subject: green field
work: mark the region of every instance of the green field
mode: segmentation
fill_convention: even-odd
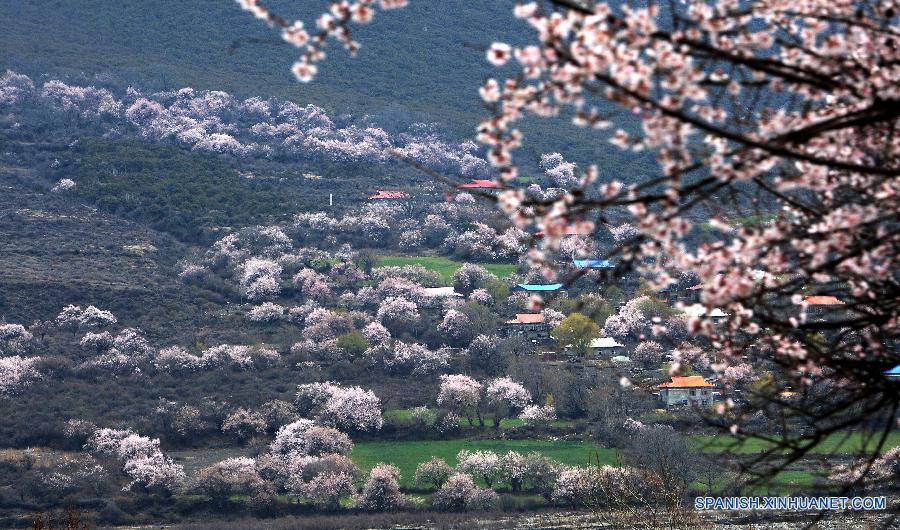
[[[376,267],[415,265],[421,265],[428,269],[437,273],[441,276],[442,281],[449,284],[454,272],[462,266],[464,262],[452,260],[448,258],[436,256],[413,256],[390,255],[379,257]],[[517,264],[483,263],[476,264],[483,267],[500,278],[504,278],[515,273],[517,269]]]
[[[871,435],[867,436],[858,432],[848,433],[832,434],[810,451],[815,454],[830,454],[834,453],[845,454],[859,453],[868,450],[874,450],[881,435]],[[769,442],[756,439],[745,440],[739,445],[735,445],[736,439],[727,436],[705,435],[700,435],[691,437],[698,443],[698,447],[707,452],[723,452],[728,451],[740,454],[751,454],[761,452],[772,446]],[[887,438],[881,452],[885,452],[894,447],[900,446],[900,431],[890,432]]]
[[[510,451],[515,451],[524,454],[534,451],[569,465],[586,465],[599,459],[600,463],[612,465],[616,462],[617,454],[615,450],[602,447],[592,442],[582,441],[526,440],[477,440],[460,439],[454,440],[382,442],[366,442],[356,444],[351,456],[354,462],[364,471],[368,471],[378,463],[382,462],[396,465],[401,470],[401,486],[411,487],[417,465],[434,457],[440,457],[453,467],[457,464],[456,456],[460,450],[490,450],[501,454]]]

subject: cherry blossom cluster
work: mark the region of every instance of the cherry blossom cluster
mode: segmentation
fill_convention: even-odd
[[[126,491],[136,486],[151,491],[160,491],[173,492],[181,487],[186,477],[183,468],[161,451],[159,440],[138,435],[134,431],[104,428],[95,431],[86,442],[85,449],[94,454],[106,456],[119,460],[122,464],[124,473],[133,480],[125,487]]]
[[[0,396],[5,396],[17,392],[31,384],[41,377],[38,367],[41,360],[41,357],[24,357],[17,355],[0,357]]]
[[[76,182],[69,178],[62,178],[51,188],[51,192],[56,193],[61,193],[72,189],[76,187]]]
[[[80,329],[91,328],[101,328],[117,323],[117,319],[111,312],[99,309],[92,305],[82,309],[80,306],[70,305],[65,307],[57,316],[54,321],[58,327],[70,330],[74,332]]]
[[[473,378],[460,374],[451,375],[442,375],[437,401],[438,405],[467,418],[471,422],[474,414],[481,418],[482,409],[490,411],[494,414],[494,426],[499,427],[500,421],[512,412],[517,413],[531,403],[531,394],[519,383],[514,381],[508,377],[502,377],[490,380],[484,385]]]
[[[200,470],[192,480],[191,489],[196,492],[207,495],[217,501],[222,501],[234,495],[246,495],[259,503],[268,501],[274,493],[271,486],[260,475],[255,459],[244,457],[236,457],[221,461]]]
[[[641,296],[631,300],[627,303],[615,314],[609,316],[605,322],[603,330],[605,335],[621,340],[633,340],[637,338],[647,331],[651,323],[650,319],[646,317],[641,308],[642,305],[649,301],[649,297],[645,296]]]
[[[294,454],[299,455],[322,456],[328,454],[335,454],[348,455],[352,449],[352,442],[347,435],[333,428],[316,425],[314,421],[306,419],[300,419],[279,428],[270,447],[271,453],[279,455],[289,455]]]
[[[222,433],[233,434],[238,438],[243,440],[265,433],[267,427],[267,423],[266,419],[261,412],[250,410],[243,408],[238,408],[230,413],[223,421],[221,427]]]
[[[203,350],[200,355],[196,355],[182,347],[176,346],[162,348],[152,356],[151,363],[154,369],[176,373],[185,373],[222,368],[230,368],[242,370],[247,370],[272,366],[281,363],[281,358],[276,350],[263,346],[254,346],[224,344]]]
[[[458,473],[449,477],[446,481],[432,498],[432,503],[436,509],[450,511],[473,511],[494,509],[499,501],[497,494],[491,488],[478,488],[470,475]]]
[[[550,405],[541,406],[535,405],[529,405],[524,407],[519,417],[525,425],[532,426],[537,426],[546,425],[556,420],[556,411],[554,407]]]
[[[355,503],[360,509],[371,511],[394,511],[409,505],[409,500],[401,492],[399,487],[400,471],[396,466],[385,464],[377,464],[371,471]]]
[[[396,374],[407,374],[417,377],[425,376],[446,371],[452,354],[445,348],[430,350],[423,345],[414,343],[406,343],[398,341],[385,354],[382,361],[386,370]]]
[[[19,324],[0,324],[0,356],[5,356],[23,353],[26,349],[28,345],[33,339],[33,335],[23,326]]]
[[[346,388],[332,383],[299,384],[296,400],[299,412],[303,415],[310,415],[323,424],[351,432],[379,430],[383,424],[381,413],[381,401],[374,393],[356,386]]]
[[[310,104],[301,106],[289,101],[265,100],[256,97],[240,100],[223,91],[198,91],[189,87],[178,90],[145,94],[131,87],[121,99],[107,89],[70,85],[58,80],[47,81],[39,90],[27,76],[8,71],[0,79],[0,107],[12,109],[16,114],[44,110],[77,116],[76,127],[120,134],[133,134],[150,140],[170,142],[188,148],[240,157],[268,158],[276,156],[315,161],[386,163],[399,156],[445,171],[467,177],[487,177],[489,165],[479,154],[479,146],[472,141],[455,142],[440,133],[434,124],[413,123],[407,131],[393,136],[364,117],[342,126],[335,123],[322,108]]]

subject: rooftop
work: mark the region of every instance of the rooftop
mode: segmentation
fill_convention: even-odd
[[[475,179],[472,182],[458,185],[457,188],[460,189],[470,189],[493,188],[499,188],[501,187],[497,182],[490,180]]]
[[[391,199],[405,199],[410,198],[410,194],[408,192],[397,190],[376,190],[375,194],[369,197],[370,200]]]
[[[545,315],[541,313],[531,314],[527,313],[525,314],[516,314],[516,318],[512,320],[507,321],[507,324],[536,324],[545,322]]]
[[[661,384],[659,388],[711,388],[715,386],[708,382],[701,376],[673,376],[671,382]]]
[[[610,337],[601,337],[595,339],[591,341],[590,346],[592,348],[610,348],[623,347],[624,345],[617,342],[614,338]]]
[[[461,297],[464,296],[460,293],[456,292],[452,286],[446,287],[423,288],[423,295],[427,297]]]
[[[710,310],[701,304],[693,304],[695,305],[688,306],[684,308],[685,313],[692,317],[702,317],[706,316],[714,318],[725,317],[729,315],[717,307]]]
[[[615,268],[616,265],[611,261],[603,259],[573,259],[573,263],[575,267],[580,268]]]
[[[554,284],[517,284],[516,288],[523,290],[530,291],[554,291],[559,290],[563,287],[563,283],[556,283]]]
[[[845,303],[833,296],[807,296],[803,299],[803,303],[810,305],[842,305]]]

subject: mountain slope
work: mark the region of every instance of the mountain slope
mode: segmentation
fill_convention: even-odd
[[[0,68],[11,68],[30,75],[68,76],[119,87],[130,84],[149,90],[191,87],[228,91],[240,96],[277,96],[321,106],[331,113],[371,114],[382,127],[402,126],[414,121],[443,122],[458,136],[472,137],[477,121],[485,115],[476,90],[486,77],[504,75],[487,63],[481,50],[497,39],[516,43],[532,37],[531,29],[511,15],[512,1],[471,2],[467,0],[413,1],[407,8],[378,14],[370,25],[355,28],[355,36],[363,46],[357,58],[352,58],[342,49],[331,45],[317,80],[308,84],[296,83],[289,71],[297,51],[281,41],[277,34],[227,0],[112,2],[101,0],[55,0],[40,2],[0,2]],[[563,125],[561,120],[530,120],[522,126],[527,140],[523,156],[536,160],[540,152],[561,151],[578,163],[598,162],[618,177],[647,172],[647,160],[613,150],[598,134]],[[300,17],[310,26],[329,3],[284,1],[270,2],[275,12]]]

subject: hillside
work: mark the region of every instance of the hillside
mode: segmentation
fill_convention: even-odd
[[[72,303],[84,303],[116,307],[123,314],[143,325],[168,314],[187,319],[194,317],[202,308],[185,303],[198,293],[188,293],[177,281],[176,262],[186,249],[171,237],[52,194],[43,194],[10,184],[4,173],[0,171],[0,181],[3,185],[4,206],[0,212],[0,237],[5,242],[0,257],[0,314],[7,321],[25,321],[52,318],[62,306]],[[144,312],[147,307],[156,308],[151,312]]]
[[[407,8],[378,15],[370,25],[357,28],[355,35],[363,46],[357,58],[351,58],[344,50],[332,47],[315,83],[298,84],[289,71],[296,51],[230,1],[200,0],[187,3],[170,0],[116,3],[97,0],[36,2],[8,2],[0,5],[0,49],[7,51],[0,59],[0,69],[11,68],[39,79],[44,73],[123,89],[131,84],[147,90],[177,89],[188,85],[198,89],[223,90],[242,97],[273,96],[319,105],[332,114],[369,115],[386,130],[400,129],[415,121],[440,122],[460,137],[472,137],[477,121],[485,115],[476,89],[486,77],[503,75],[485,61],[482,49],[497,39],[514,43],[530,36],[530,29],[511,15],[512,2],[411,2]],[[569,126],[560,120],[530,120],[523,125],[527,141],[522,160],[536,161],[541,152],[564,151],[569,159],[583,164],[598,162],[608,173],[626,177],[647,171],[648,159],[621,153],[596,134]],[[328,2],[279,2],[270,2],[278,13],[301,16],[310,25]],[[78,26],[69,22],[78,17]]]

